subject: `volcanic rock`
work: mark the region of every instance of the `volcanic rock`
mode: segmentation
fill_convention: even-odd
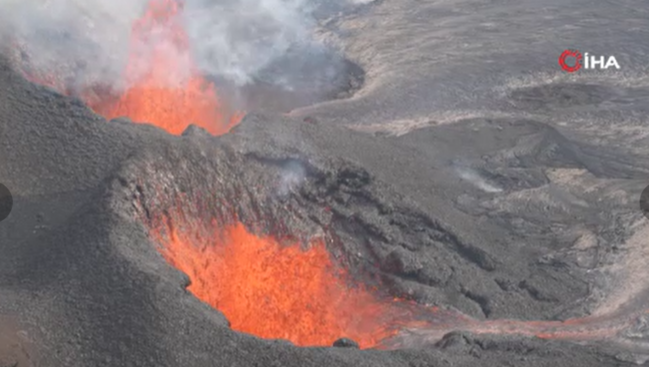
[[[647,56],[647,46],[626,36],[636,31],[643,40],[647,3],[633,0],[626,6],[579,0],[572,3],[508,2],[416,2],[382,2],[336,22],[345,51],[365,69],[363,86],[352,99],[320,104],[282,115],[251,113],[227,135],[215,138],[191,127],[181,138],[149,125],[104,120],[78,100],[28,82],[0,56],[0,180],[14,196],[12,213],[0,226],[0,314],[15,317],[32,340],[42,366],[313,366],[595,366],[633,366],[646,353],[647,249],[647,223],[637,203],[649,173],[646,144],[647,86],[643,70],[632,63]],[[307,240],[317,235],[325,238],[328,252],[360,283],[376,288],[382,297],[406,299],[414,306],[403,309],[409,323],[383,344],[387,351],[346,348],[303,348],[233,331],[225,316],[187,291],[191,279],[166,262],[148,230],[153,217],[179,209],[196,223],[217,218],[221,224],[239,220],[251,233]],[[629,55],[624,75],[579,74],[580,83],[556,70],[557,40]],[[580,24],[585,7],[594,21]],[[580,30],[565,34],[565,23]]]
[[[358,343],[350,339],[346,338],[341,338],[337,340],[333,343],[334,348],[335,347],[346,348],[354,348],[358,349],[359,347]]]
[[[210,137],[211,135],[204,129],[198,126],[191,124],[182,134],[182,136],[188,136],[190,137],[195,136]]]

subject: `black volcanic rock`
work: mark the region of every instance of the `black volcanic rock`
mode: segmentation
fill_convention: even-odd
[[[193,125],[190,125],[183,131],[182,136],[197,137],[209,137],[212,135],[206,130],[196,125],[191,124]]]
[[[341,338],[333,342],[333,347],[346,348],[354,348],[358,349],[359,347],[358,343],[350,339],[346,338]]]

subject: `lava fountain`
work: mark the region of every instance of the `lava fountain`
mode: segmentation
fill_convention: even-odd
[[[113,118],[126,116],[135,121],[150,122],[174,134],[181,134],[190,123],[199,126],[216,135],[224,134],[241,119],[241,114],[229,111],[221,104],[214,84],[205,79],[196,68],[189,49],[189,40],[179,18],[182,4],[173,0],[151,0],[145,15],[133,25],[130,56],[124,79],[128,89],[115,101],[87,101],[93,109],[107,118]]]
[[[128,61],[121,80],[112,86],[94,85],[84,85],[81,89],[68,87],[65,82],[58,80],[56,72],[23,68],[23,73],[27,79],[33,82],[51,87],[66,95],[74,95],[80,98],[96,112],[108,119],[127,117],[136,122],[153,124],[173,134],[179,135],[191,124],[202,127],[212,134],[219,135],[226,133],[242,119],[244,113],[228,108],[219,97],[216,86],[198,70],[191,54],[189,38],[182,24],[182,2],[174,0],[151,0],[141,18],[134,22],[131,32]]]

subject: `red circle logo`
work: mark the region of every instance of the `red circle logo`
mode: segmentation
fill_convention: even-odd
[[[558,60],[559,64],[563,70],[570,73],[574,72],[578,70],[582,67],[582,56],[580,52],[576,50],[565,50],[560,56]],[[575,57],[575,63],[573,66],[569,66],[566,62],[566,59],[570,57]]]

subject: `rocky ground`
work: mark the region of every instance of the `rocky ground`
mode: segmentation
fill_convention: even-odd
[[[0,180],[14,194],[14,212],[0,224],[0,361],[9,366],[110,366],[116,365],[259,366],[547,366],[625,366],[645,363],[647,341],[648,222],[637,205],[641,192],[648,183],[646,115],[649,95],[645,65],[641,61],[648,47],[636,41],[647,36],[649,8],[641,1],[560,3],[440,1],[382,1],[322,22],[322,37],[340,45],[346,56],[364,69],[364,86],[349,99],[325,102],[284,115],[251,113],[230,134],[215,138],[193,127],[179,138],[153,127],[118,119],[108,123],[77,100],[28,83],[0,57]],[[330,247],[360,279],[375,274],[388,294],[461,312],[470,321],[441,329],[407,330],[394,341],[397,350],[382,351],[341,348],[299,348],[284,342],[262,340],[230,330],[224,317],[185,291],[186,277],[167,264],[152,246],[140,214],[169,210],[179,195],[197,199],[202,192],[215,193],[208,210],[225,219],[234,214],[257,233],[286,233],[300,237],[325,233]],[[618,56],[624,70],[562,74],[555,60],[563,49],[573,47]],[[553,321],[587,317],[579,327],[557,326],[576,334],[575,340],[548,340],[508,334],[500,319]],[[190,199],[185,210],[195,210]]]

